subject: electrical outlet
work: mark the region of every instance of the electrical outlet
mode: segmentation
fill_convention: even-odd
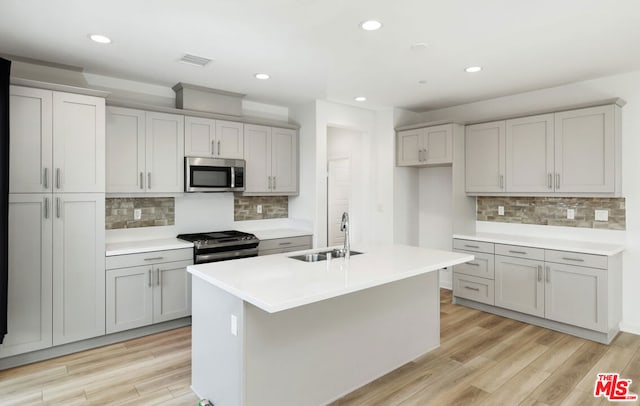
[[[567,219],[572,220],[576,219],[575,218],[575,209],[567,209]]]
[[[141,218],[141,209],[137,208],[139,209],[134,209],[134,220],[140,220]]]
[[[258,214],[262,214],[262,206],[263,205],[259,204],[255,207],[257,208],[257,212]]]
[[[608,210],[595,210],[595,220],[598,221],[608,221]]]
[[[504,214],[504,206],[498,206],[498,215],[503,216]]]

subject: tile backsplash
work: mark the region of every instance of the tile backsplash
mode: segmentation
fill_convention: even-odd
[[[234,221],[286,218],[288,217],[288,196],[243,196],[237,193],[234,197]],[[262,205],[262,213],[257,213],[257,206]]]
[[[588,198],[566,197],[507,197],[490,196],[477,198],[477,220],[482,221],[574,227],[620,230],[626,230],[626,219],[625,198]],[[608,221],[595,221],[595,210],[608,210]],[[576,217],[572,220],[567,219],[567,209],[574,209]],[[498,206],[504,206],[504,215],[498,215]]]
[[[107,230],[158,226],[167,226],[174,225],[175,221],[175,199],[172,197],[146,197],[144,198],[107,198],[105,206],[105,227]],[[134,219],[134,209],[141,209],[141,217],[138,221]]]

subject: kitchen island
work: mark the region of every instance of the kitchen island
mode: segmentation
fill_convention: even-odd
[[[209,399],[217,406],[258,405],[315,405],[328,403],[439,346],[439,269],[473,260],[473,255],[432,250],[400,245],[367,244],[354,247],[364,254],[311,263],[295,260],[290,253],[191,266],[187,269],[193,275],[192,338],[192,388],[200,397]]]

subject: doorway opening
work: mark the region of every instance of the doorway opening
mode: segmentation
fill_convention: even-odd
[[[328,246],[344,245],[344,234],[340,229],[342,214],[349,211],[352,225],[354,216],[357,222],[357,215],[351,212],[357,204],[357,198],[353,192],[359,181],[359,175],[357,169],[361,164],[361,133],[354,130],[335,127],[327,127],[327,220],[326,229]]]

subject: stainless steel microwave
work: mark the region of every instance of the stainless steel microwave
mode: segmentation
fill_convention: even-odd
[[[244,191],[244,176],[245,160],[195,157],[185,157],[185,178],[184,187],[185,192],[213,192]]]

